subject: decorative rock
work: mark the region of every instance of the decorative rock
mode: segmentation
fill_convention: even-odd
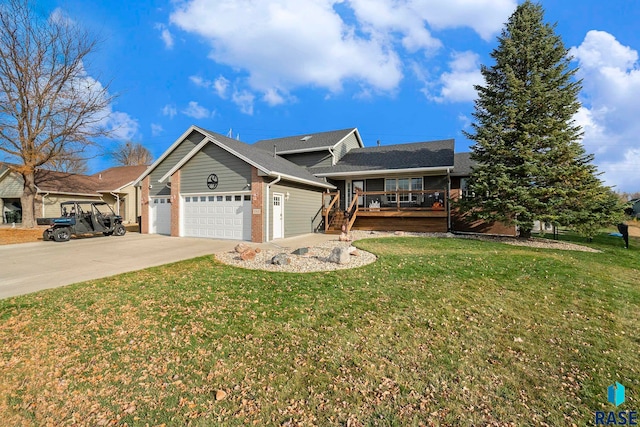
[[[255,251],[256,255],[258,253],[261,253],[261,249],[260,248],[256,248]]]
[[[216,392],[216,396],[215,397],[216,401],[218,401],[222,400],[226,398],[227,394],[225,391],[221,390],[217,390]]]
[[[349,242],[352,240],[350,235],[344,232],[340,234],[339,239],[340,242]]]
[[[327,262],[331,262],[339,264],[345,264],[349,263],[350,259],[350,255],[346,248],[336,247],[332,251],[328,258],[327,257]]]
[[[292,252],[292,254],[299,255],[303,255],[308,254],[309,250],[309,248],[307,247],[302,247],[304,248],[299,248]]]
[[[240,257],[243,261],[252,260],[256,257],[256,251],[251,249],[248,249],[246,250],[240,254]]]
[[[275,255],[271,260],[271,264],[278,265],[288,265],[291,263],[291,259],[289,258],[288,254],[284,253],[282,253]]]
[[[236,245],[235,249],[234,247],[235,252],[240,253],[242,253],[251,248],[247,245],[243,243],[239,243],[241,244]]]
[[[403,236],[404,234],[404,232],[402,231],[398,231],[394,232],[394,235],[399,236]]]
[[[351,254],[356,251],[357,251],[357,248],[353,246],[349,246],[346,250],[347,250],[347,252]]]
[[[360,256],[360,253],[357,249],[351,252],[350,253],[351,256]]]

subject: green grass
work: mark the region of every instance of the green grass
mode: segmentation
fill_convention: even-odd
[[[640,242],[634,238],[631,250],[621,249],[620,239],[602,235],[589,244],[603,253],[543,250],[463,239],[392,238],[361,241],[356,245],[379,255],[379,261],[363,268],[305,275],[250,271],[222,265],[207,257],[0,301],[0,410],[5,425],[224,425],[346,425],[354,426],[457,425],[593,425],[595,410],[614,410],[606,400],[606,387],[617,380],[627,387],[627,402],[617,410],[640,409]],[[215,400],[218,389],[228,393],[223,400]]]

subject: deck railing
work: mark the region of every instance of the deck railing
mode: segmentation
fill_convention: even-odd
[[[364,211],[392,211],[415,210],[446,211],[448,203],[445,190],[400,190],[396,191],[373,191],[357,192],[358,197],[362,197],[359,210]]]

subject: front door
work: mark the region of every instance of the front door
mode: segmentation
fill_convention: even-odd
[[[352,181],[352,194],[354,198],[355,196],[357,191],[363,192],[364,190],[364,181],[360,180],[356,180],[358,181]],[[364,196],[359,196],[358,198],[358,202],[357,202],[359,207],[363,207],[364,205]]]
[[[284,234],[284,219],[283,210],[284,194],[274,193],[273,196],[273,239],[283,238]]]

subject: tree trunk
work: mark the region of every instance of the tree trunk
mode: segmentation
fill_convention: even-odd
[[[33,228],[36,226],[35,201],[37,190],[35,183],[35,171],[31,171],[22,174],[24,182],[24,190],[21,198],[22,212],[22,226],[28,228]]]
[[[527,239],[531,238],[531,234],[532,230],[531,228],[527,228],[527,229],[521,227],[519,231],[519,237],[523,239]]]

